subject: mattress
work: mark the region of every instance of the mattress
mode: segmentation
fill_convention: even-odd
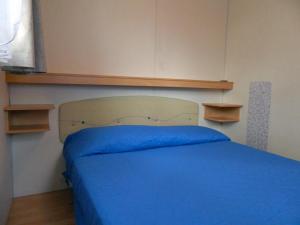
[[[128,151],[100,154],[93,154],[75,158],[69,170],[69,177],[73,186],[77,225],[300,225],[300,163],[296,161],[265,152],[227,140],[221,140],[212,142],[143,149],[139,151]]]

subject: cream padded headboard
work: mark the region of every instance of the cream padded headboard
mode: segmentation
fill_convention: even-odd
[[[61,105],[59,109],[59,120],[60,138],[62,142],[70,134],[84,128],[99,126],[122,125],[198,125],[198,104],[193,102],[171,98],[146,96],[130,96],[126,97],[108,97],[96,99],[92,99],[70,102]]]

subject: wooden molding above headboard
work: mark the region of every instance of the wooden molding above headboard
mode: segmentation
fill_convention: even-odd
[[[233,82],[223,81],[190,80],[186,79],[153,78],[147,77],[139,77],[117,76],[91,75],[69,74],[59,74],[53,73],[33,74],[23,75],[8,73],[6,73],[6,82],[9,84],[16,84],[45,85],[78,85],[101,86],[116,86],[139,87],[146,87],[169,88],[198,89],[223,90],[229,90],[233,89]]]
[[[122,125],[156,125],[160,126],[165,125],[198,125],[199,119],[199,107],[197,103],[189,101],[172,98],[151,96],[123,96],[121,97],[107,97],[95,99],[90,99],[65,103],[59,106],[59,120],[60,140],[63,141],[70,134],[81,129],[99,126]]]

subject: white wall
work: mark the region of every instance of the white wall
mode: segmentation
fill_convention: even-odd
[[[11,154],[11,150],[9,146],[9,141],[4,131],[5,123],[5,119],[3,111],[3,106],[7,104],[8,100],[7,91],[4,79],[4,75],[0,70],[0,224],[5,224],[8,214],[11,203],[13,187],[12,184],[12,175]]]
[[[273,85],[272,104],[271,109],[269,147],[270,151],[281,155],[300,160],[300,144],[299,140],[300,126],[300,102],[299,98],[300,94],[300,28],[299,24],[300,18],[300,0],[230,0],[227,51],[226,79],[232,80],[236,83],[234,90],[225,94],[224,101],[235,102],[244,104],[242,111],[242,115],[241,122],[230,126],[225,126],[225,132],[229,134],[238,141],[245,143],[246,135],[246,130],[248,95],[249,85],[251,81],[271,81]]]
[[[56,0],[41,0],[42,14],[48,72],[68,73],[99,74],[185,78],[220,80],[224,78],[225,33],[227,12],[227,0],[187,0],[183,1],[175,0],[92,0],[88,1]],[[127,95],[155,95],[179,98],[199,102],[221,102],[222,93],[209,91],[167,89],[111,88],[106,87],[28,86],[12,86],[11,91],[11,103],[48,103],[56,105],[56,109],[50,113],[51,131],[39,134],[17,135],[13,137],[14,183],[14,195],[19,196],[49,191],[64,188],[64,182],[61,175],[64,169],[62,154],[62,146],[59,142],[58,133],[57,109],[59,104],[74,100],[106,96]],[[201,124],[212,126],[203,120],[203,109],[200,105],[200,112]]]

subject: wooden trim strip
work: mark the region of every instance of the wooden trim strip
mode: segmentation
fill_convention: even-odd
[[[15,104],[13,105],[8,105],[4,107],[4,110],[7,111],[23,111],[30,110],[28,111],[41,110],[49,110],[54,109],[54,105],[50,104]]]
[[[202,105],[204,106],[216,108],[242,108],[243,106],[244,105],[236,104],[220,103],[203,103]]]
[[[169,88],[176,88],[199,89],[229,90],[233,89],[233,82],[221,81],[188,80],[182,79],[155,78],[141,77],[112,76],[94,75],[63,74],[56,74],[52,73],[38,74],[22,75],[7,73],[6,76],[6,82],[9,84],[20,84],[43,85],[79,85],[102,86],[116,86],[139,87],[146,87]]]

